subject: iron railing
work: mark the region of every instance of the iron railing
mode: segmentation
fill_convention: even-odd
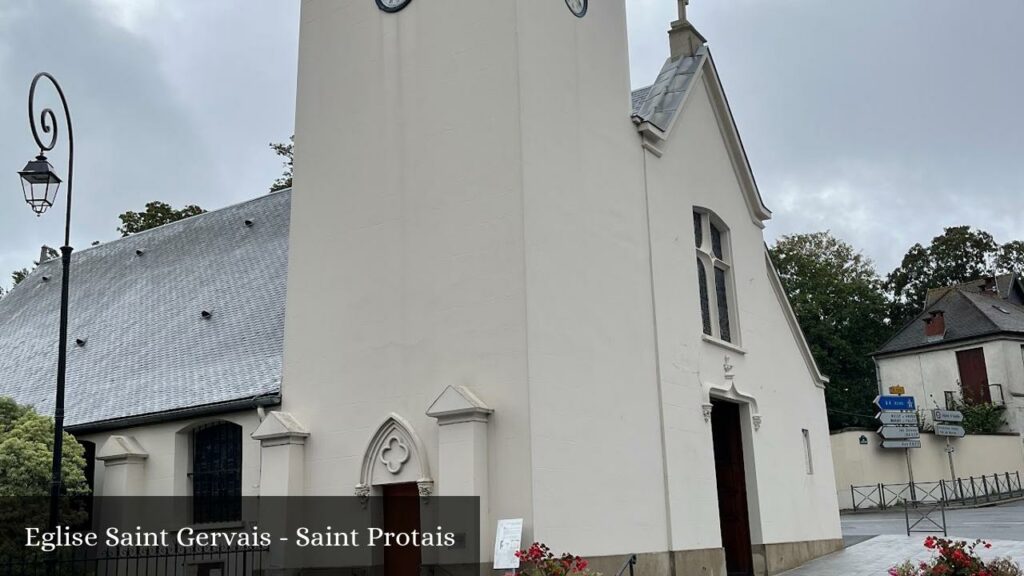
[[[628,571],[629,576],[634,576],[634,572],[638,559],[636,554],[631,554],[623,565],[619,570],[616,576],[623,576]]]
[[[872,485],[850,486],[853,510],[874,508],[885,509],[900,506],[907,501],[927,503],[942,502],[948,505],[973,505],[1023,497],[1020,472],[1003,473],[956,479],[925,482],[886,484],[882,483]]]
[[[46,555],[24,550],[16,557],[0,557],[0,576],[123,576],[189,576],[218,574],[222,576],[255,576],[264,573],[269,548],[259,547],[188,547],[172,546],[168,547],[113,547],[64,549]]]

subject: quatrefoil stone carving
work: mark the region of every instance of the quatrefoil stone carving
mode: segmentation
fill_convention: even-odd
[[[398,474],[405,462],[409,460],[410,454],[410,450],[402,440],[396,436],[392,436],[385,443],[383,448],[380,453],[379,459],[385,466],[389,473],[394,474]]]

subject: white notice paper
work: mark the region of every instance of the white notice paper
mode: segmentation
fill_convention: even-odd
[[[502,519],[498,521],[496,533],[493,569],[514,569],[519,567],[519,559],[515,555],[521,546],[523,519]]]

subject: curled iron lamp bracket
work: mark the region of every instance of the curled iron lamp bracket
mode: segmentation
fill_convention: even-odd
[[[59,97],[64,114],[68,142],[67,207],[65,227],[65,239],[64,246],[70,246],[70,231],[72,190],[74,159],[74,141],[71,117],[66,97],[61,86],[53,76],[47,72],[40,72],[35,75],[30,86],[28,102],[29,121],[33,137],[40,150],[40,156],[52,150],[58,141],[59,126],[55,112],[50,108],[45,108],[39,113],[37,122],[35,103],[36,90],[41,80],[45,79],[52,85]]]

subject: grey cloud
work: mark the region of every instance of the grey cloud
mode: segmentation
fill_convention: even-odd
[[[30,265],[43,243],[56,247],[62,240],[64,194],[53,211],[36,220],[23,202],[15,173],[35,152],[25,110],[28,86],[35,71],[48,70],[58,78],[67,94],[74,123],[76,151],[73,245],[77,248],[116,237],[117,214],[156,199],[179,205],[193,202],[212,209],[263,193],[280,168],[266,142],[286,139],[292,130],[297,22],[297,3],[270,3],[247,10],[249,2],[181,2],[178,18],[141,19],[138,30],[121,27],[100,5],[79,0],[0,0],[0,135],[0,231],[0,286],[8,285],[8,271]],[[66,139],[51,156],[59,173],[66,173]],[[39,105],[56,105],[52,91],[41,89]],[[245,63],[241,51],[249,52],[253,60]],[[272,72],[253,73],[264,66]],[[280,30],[269,38],[265,30]],[[296,17],[282,20],[282,12]],[[252,45],[265,42],[263,51]]]
[[[762,192],[776,216],[767,229],[769,236],[831,228],[875,259],[882,274],[891,270],[912,242],[926,242],[948,225],[968,224],[988,230],[1001,241],[1024,237],[1019,197],[1024,185],[1024,120],[1018,103],[1024,80],[1017,58],[1024,50],[1024,41],[1013,24],[1024,18],[1024,4],[1013,0],[996,0],[967,4],[951,0],[873,1],[852,3],[793,0],[772,2],[692,0],[690,10],[693,21],[709,39]]]
[[[1024,4],[1016,0],[988,0],[974,4],[947,0],[872,0],[850,3],[815,0],[691,0],[690,18],[709,40],[765,201],[776,213],[767,230],[769,238],[788,233],[830,229],[862,249],[887,273],[913,241],[927,241],[946,225],[965,223],[989,230],[1000,240],[1024,238],[1019,197],[1024,184],[1024,119],[1018,102],[1024,83],[1017,60],[1024,47],[1015,25],[1024,18]],[[292,133],[298,24],[298,1],[176,0],[173,4],[149,3],[166,11],[134,20],[130,30],[116,24],[100,3],[80,0],[0,0],[0,232],[0,284],[5,284],[7,271],[30,264],[40,245],[60,242],[60,213],[36,220],[22,203],[14,173],[33,153],[25,115],[25,92],[32,74],[41,68],[53,71],[69,91],[79,147],[74,246],[115,237],[116,214],[155,199],[215,208],[263,193],[281,167],[265,145]],[[631,74],[635,87],[651,82],[667,54],[666,30],[676,11],[672,0],[628,0]]]

